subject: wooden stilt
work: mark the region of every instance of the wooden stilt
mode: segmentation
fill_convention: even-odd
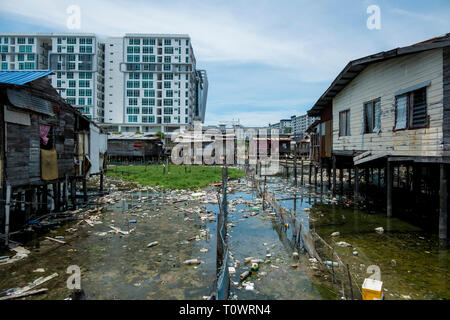
[[[70,182],[70,192],[71,202],[72,210],[75,210],[76,208],[76,178],[72,178]]]
[[[387,163],[387,177],[386,181],[387,189],[386,187],[387,199],[387,217],[392,217],[392,213],[393,209],[392,204],[392,199],[393,179],[393,171],[391,161],[390,163],[388,158]]]
[[[357,165],[354,170],[354,201],[355,203],[359,201],[359,168]]]
[[[314,165],[314,185],[316,189],[317,187],[317,177],[318,171],[317,173],[318,166],[316,165]]]
[[[340,167],[339,172],[340,187],[340,191],[342,194],[344,186],[343,183],[343,169],[344,168]]]
[[[87,203],[88,202],[87,185],[87,181],[86,177],[83,177],[82,183],[83,185],[83,199],[84,203]]]
[[[447,173],[447,165],[442,163],[440,165],[440,184],[439,195],[440,199],[439,222],[439,238],[443,240],[447,239],[447,213],[448,209],[447,204],[448,199],[447,180],[448,180]]]
[[[348,187],[351,188],[352,186],[352,171],[351,167],[347,169],[348,173]]]
[[[300,183],[303,187],[303,183],[304,175],[303,177],[304,173],[304,163],[302,158],[301,163],[301,175],[300,179],[301,179]]]
[[[320,181],[321,191],[323,188],[323,168],[321,163],[320,165]]]
[[[308,183],[311,184],[312,180],[311,182],[312,167],[312,160],[310,160],[309,166],[309,170],[308,175],[309,173]]]
[[[30,189],[25,191],[25,223],[28,223],[32,213],[33,194],[33,189]]]
[[[44,184],[43,189],[42,198],[43,208],[43,212],[45,215],[48,211],[48,185],[46,184]]]
[[[11,185],[7,185],[6,188],[6,192],[5,215],[5,246],[8,247],[9,243],[9,234],[10,214],[10,210],[11,190]]]
[[[382,188],[381,187],[381,168],[378,168],[377,171],[377,181],[378,189]]]
[[[333,165],[332,163],[333,167],[333,195],[337,194],[336,193],[336,158],[334,155],[332,159]]]
[[[104,186],[104,176],[102,171],[100,174],[100,180],[99,191],[102,192],[103,192]]]

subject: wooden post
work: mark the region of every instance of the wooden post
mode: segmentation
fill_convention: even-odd
[[[46,184],[44,184],[43,189],[42,199],[43,207],[43,212],[44,214],[48,212],[48,185]]]
[[[68,177],[66,174],[63,186],[63,198],[64,206],[65,210],[68,210]]]
[[[369,184],[369,168],[365,168],[364,171],[364,175],[365,185],[368,186]],[[367,193],[367,190],[366,191]]]
[[[353,300],[354,299],[353,294],[352,281],[350,272],[348,263],[346,266],[347,266],[347,270],[349,282],[351,296],[351,300]]]
[[[76,178],[72,178],[70,182],[70,192],[71,202],[72,210],[75,210],[76,208]]]
[[[355,166],[354,173],[355,178],[354,179],[354,201],[355,203],[359,201],[359,167],[357,166]]]
[[[294,151],[294,179],[295,185],[297,188],[297,144],[295,144]]]
[[[54,211],[57,212],[60,210],[60,204],[61,186],[60,182],[56,182],[58,183],[54,183],[52,187],[53,188],[54,204]]]
[[[352,171],[351,167],[347,169],[348,173],[348,187],[351,188],[352,186]]]
[[[33,193],[33,189],[30,189],[25,191],[25,220],[27,224],[32,214]]]
[[[289,179],[289,173],[288,160],[288,156],[286,153],[286,162],[285,160],[286,168],[286,179]]]
[[[301,163],[301,179],[300,183],[303,187],[303,183],[304,177],[303,178],[304,172],[304,162],[302,158]]]
[[[6,194],[5,213],[5,246],[8,247],[9,243],[9,226],[10,210],[11,190],[11,185],[7,185],[6,188]]]
[[[440,199],[439,222],[439,238],[443,240],[447,240],[447,200],[448,194],[447,189],[447,165],[441,162],[440,167],[440,186],[439,193]]]
[[[323,188],[323,168],[321,163],[320,165],[320,181],[321,191]]]
[[[334,155],[332,159],[333,165],[332,163],[333,167],[333,195],[335,195],[336,191],[336,158]]]
[[[328,190],[331,190],[332,186],[332,180],[331,169],[329,161],[328,160],[327,169],[328,185]]]
[[[339,170],[340,187],[340,193],[344,192],[343,191],[344,186],[343,183],[343,169],[341,166]]]
[[[393,179],[393,175],[392,164],[393,163],[389,162],[389,157],[387,160],[387,178],[386,182],[387,188],[386,187],[387,197],[387,217],[392,217],[392,199]]]
[[[382,188],[381,187],[381,168],[378,168],[377,173],[377,181],[378,189]]]
[[[100,182],[99,191],[102,192],[103,192],[104,186],[104,176],[102,171],[100,174]],[[146,169],[146,166],[145,167]]]
[[[317,176],[318,166],[316,165],[314,165],[314,185],[316,189],[317,187]]]
[[[266,186],[266,180],[267,176],[264,176],[264,182],[263,197],[262,203],[263,205],[263,212],[265,209],[265,202]]]
[[[309,171],[308,175],[309,173],[308,183],[311,184],[312,180],[311,182],[312,167],[312,160],[310,160],[309,167]]]
[[[86,177],[83,177],[82,183],[83,185],[83,199],[84,203],[87,203],[88,202],[87,185],[87,181]]]

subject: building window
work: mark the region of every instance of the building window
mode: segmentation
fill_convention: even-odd
[[[164,53],[167,54],[173,54],[173,47],[165,47],[164,49]]]
[[[165,81],[164,84],[164,88],[169,88],[170,90],[171,86],[171,82],[167,81]]]
[[[139,111],[139,107],[127,107],[126,112],[128,114],[137,114],[141,113]]]
[[[170,123],[171,121],[171,117],[169,116],[164,116],[163,121],[164,119],[164,123]]]
[[[171,99],[164,99],[164,106],[173,106],[173,100]]]
[[[173,114],[173,108],[171,107],[165,107],[164,110],[164,114]]]
[[[379,132],[381,128],[381,123],[380,119],[381,113],[381,104],[380,99],[378,99],[365,103],[364,104],[364,133],[368,133]]]
[[[171,73],[165,73],[164,75],[164,79],[167,80],[173,80],[173,74]]]
[[[350,136],[350,110],[347,110],[339,112],[339,136]]]
[[[170,47],[171,43],[171,40],[169,39],[165,39],[164,41],[164,45],[169,45]]]
[[[74,89],[67,89],[66,91],[66,95],[69,96],[75,96],[76,94],[76,90]]]
[[[74,37],[68,37],[67,40],[67,44],[76,44],[76,38]]]
[[[69,83],[69,87],[73,88],[76,87],[76,81],[74,80],[70,80]]]
[[[153,108],[151,107],[143,107],[142,110],[142,114],[152,114],[153,112]]]
[[[128,122],[137,122],[137,120],[138,116],[136,115],[129,115],[128,118]]]
[[[396,96],[395,109],[395,130],[421,128],[427,126],[427,115],[426,92],[426,87],[416,90],[400,95]]]

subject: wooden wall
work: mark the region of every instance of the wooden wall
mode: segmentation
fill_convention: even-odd
[[[450,47],[443,48],[443,123],[444,145],[444,153],[450,153]]]
[[[74,136],[75,115],[66,108],[62,108],[61,114],[50,117],[43,116],[36,113],[29,112],[31,124],[29,126],[12,123],[5,123],[6,129],[6,150],[5,173],[7,183],[13,187],[17,186],[36,185],[41,184],[40,138],[40,124],[52,125],[53,131],[54,146],[57,152],[58,166],[58,174],[61,179],[66,175],[73,176],[74,168],[73,162],[75,141]]]
[[[443,142],[443,49],[441,48],[375,63],[369,66],[364,70],[333,99],[333,150],[389,151],[394,155],[417,156],[443,156]],[[395,103],[394,93],[399,90],[407,88],[426,81],[432,81],[427,90],[427,104],[430,126],[426,128],[393,132],[395,117],[394,107]],[[363,118],[363,103],[381,97],[381,133],[362,134]],[[351,136],[339,137],[339,112],[350,108],[351,126]]]

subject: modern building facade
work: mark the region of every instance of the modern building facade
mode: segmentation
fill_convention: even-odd
[[[297,116],[293,115],[291,119],[292,132],[296,140],[300,140],[304,138],[305,137],[307,128],[316,120],[320,118],[316,117],[311,117],[306,114],[302,114],[304,115]]]
[[[196,69],[196,61],[189,36],[181,34],[127,34],[123,37],[112,37],[107,39],[105,43],[105,76],[106,80],[105,95],[105,125],[111,131],[124,132],[146,132],[155,133],[159,131],[168,134],[178,129],[183,130],[192,128],[195,120],[204,122],[208,87],[206,71]]]
[[[66,101],[76,108],[89,118],[100,123],[104,121],[104,46],[95,35],[86,33],[74,34],[39,33],[31,34],[9,33],[0,35],[1,70],[54,70],[55,72],[49,76],[52,85]]]
[[[272,129],[278,129],[281,134],[288,134],[292,133],[292,128],[291,119],[281,119],[280,122],[273,124],[269,124],[269,127]]]
[[[0,70],[51,70],[55,71],[49,77],[52,85],[65,100],[89,118],[99,123],[111,131],[124,132],[144,132],[155,133],[159,131],[167,134],[178,129],[182,130],[192,128],[195,120],[204,122],[207,101],[208,83],[206,70],[196,70],[196,61],[189,35],[181,34],[127,34],[122,37],[111,37],[103,41],[91,33],[70,34],[44,33],[29,34],[6,33],[0,35],[0,51],[1,61]]]

